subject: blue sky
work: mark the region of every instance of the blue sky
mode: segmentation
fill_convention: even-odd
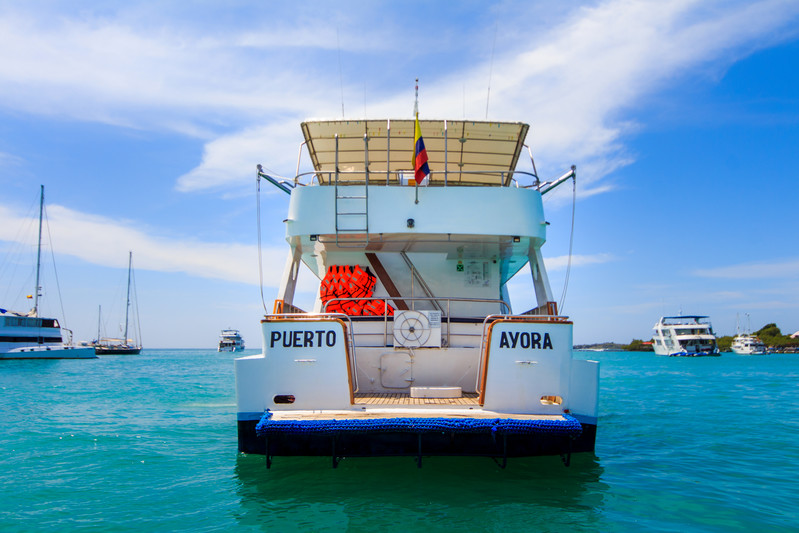
[[[43,312],[60,317],[59,286],[67,324],[78,341],[96,336],[98,304],[110,315],[121,310],[128,250],[133,250],[145,347],[214,347],[221,328],[239,327],[250,347],[259,347],[261,306],[256,255],[255,165],[261,163],[277,175],[294,175],[301,136],[299,122],[311,118],[408,118],[412,114],[414,78],[420,78],[420,117],[524,121],[532,126],[528,137],[541,177],[555,177],[575,163],[578,175],[572,267],[563,309],[575,321],[575,343],[647,339],[661,314],[708,314],[719,334],[734,334],[737,315],[749,315],[753,330],[774,321],[786,332],[799,331],[799,154],[799,4],[793,1],[609,1],[589,2],[297,2],[284,6],[263,2],[0,2],[0,237],[0,306],[22,310],[33,285],[28,264],[35,256],[28,249],[40,183],[44,185],[58,279],[46,268]],[[288,196],[266,185],[262,200],[265,296],[273,300],[286,253],[282,232]],[[544,203],[551,226],[544,249],[554,293],[560,298],[564,285],[572,208],[570,188],[564,185]],[[303,299],[311,299],[311,283],[303,280]]]

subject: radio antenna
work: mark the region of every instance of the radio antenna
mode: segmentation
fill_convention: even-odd
[[[497,27],[495,24],[495,32],[490,63],[489,75],[488,84],[487,98],[486,107],[486,120],[488,119],[489,103],[490,93],[490,89],[493,67],[494,55],[496,43],[497,31]]]
[[[413,113],[414,117],[418,117],[418,100],[419,80],[417,77],[415,80],[415,94],[414,109]]]
[[[341,99],[342,119],[345,118],[344,105],[343,80],[342,66],[341,59],[341,51],[339,35],[339,30],[337,26],[337,40],[338,60],[340,77]]]

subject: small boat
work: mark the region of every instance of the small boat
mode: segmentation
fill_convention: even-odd
[[[746,313],[747,321],[747,330],[742,333],[740,329],[740,325],[738,320],[736,320],[736,335],[733,339],[731,349],[734,353],[742,355],[762,355],[767,353],[767,346],[756,336],[750,333],[751,329],[749,325],[749,315]]]
[[[131,355],[140,354],[142,347],[141,342],[137,340],[140,335],[136,334],[137,339],[133,339],[129,337],[129,328],[131,304],[131,290],[132,266],[132,252],[129,252],[129,263],[127,285],[126,308],[125,312],[124,335],[122,338],[100,337],[99,317],[98,320],[98,339],[94,344],[94,350],[97,355]],[[134,323],[138,326],[138,314],[136,311]],[[133,332],[139,331],[135,326]],[[134,297],[135,295],[135,285],[134,287]]]
[[[42,225],[44,206],[44,186],[41,186],[36,273],[36,283],[32,297],[34,301],[33,309],[26,313],[15,312],[0,308],[0,359],[73,359],[96,358],[93,348],[76,346],[72,342],[72,331],[62,327],[57,319],[39,316],[39,299],[41,295],[40,277],[41,263]]]
[[[559,454],[567,465],[572,452],[593,452],[597,425],[599,363],[573,357],[573,322],[557,312],[541,252],[548,228],[541,197],[575,176],[575,168],[545,183],[533,173],[516,169],[529,127],[525,123],[434,120],[415,120],[313,121],[300,124],[312,168],[290,180],[281,180],[258,170],[258,176],[290,195],[285,235],[290,248],[274,308],[262,318],[263,353],[235,359],[239,451],[265,455],[268,468],[276,456],[329,456],[334,467],[342,457],[412,456],[420,467],[423,456],[491,456],[504,466],[508,458]],[[312,311],[303,310],[294,300],[298,269],[307,267],[320,283]],[[523,287],[533,304],[531,309],[512,310],[509,292]],[[524,267],[526,275],[510,281]]]
[[[245,350],[245,345],[239,331],[235,329],[225,329],[221,331],[218,347],[218,352],[236,352]]]
[[[663,317],[654,325],[653,347],[654,352],[659,355],[697,357],[698,356],[716,356],[720,355],[715,335],[708,317],[695,315]]]
[[[740,334],[734,337],[731,348],[734,353],[742,355],[762,355],[767,353],[767,347],[757,336],[748,334]]]

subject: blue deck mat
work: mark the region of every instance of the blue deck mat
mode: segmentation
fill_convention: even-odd
[[[282,434],[311,435],[331,435],[343,433],[422,433],[441,432],[475,434],[480,433],[490,433],[504,435],[529,435],[533,434],[569,436],[575,438],[582,433],[582,425],[570,415],[565,415],[563,420],[537,419],[471,418],[411,418],[407,417],[393,418],[313,420],[273,420],[271,412],[267,411],[262,417],[255,429],[258,436],[265,436]]]

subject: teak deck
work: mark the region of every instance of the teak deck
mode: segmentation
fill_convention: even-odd
[[[413,398],[407,393],[356,393],[354,397],[356,405],[440,405],[444,406],[457,405],[461,405],[478,406],[478,393],[463,393],[461,398]]]

